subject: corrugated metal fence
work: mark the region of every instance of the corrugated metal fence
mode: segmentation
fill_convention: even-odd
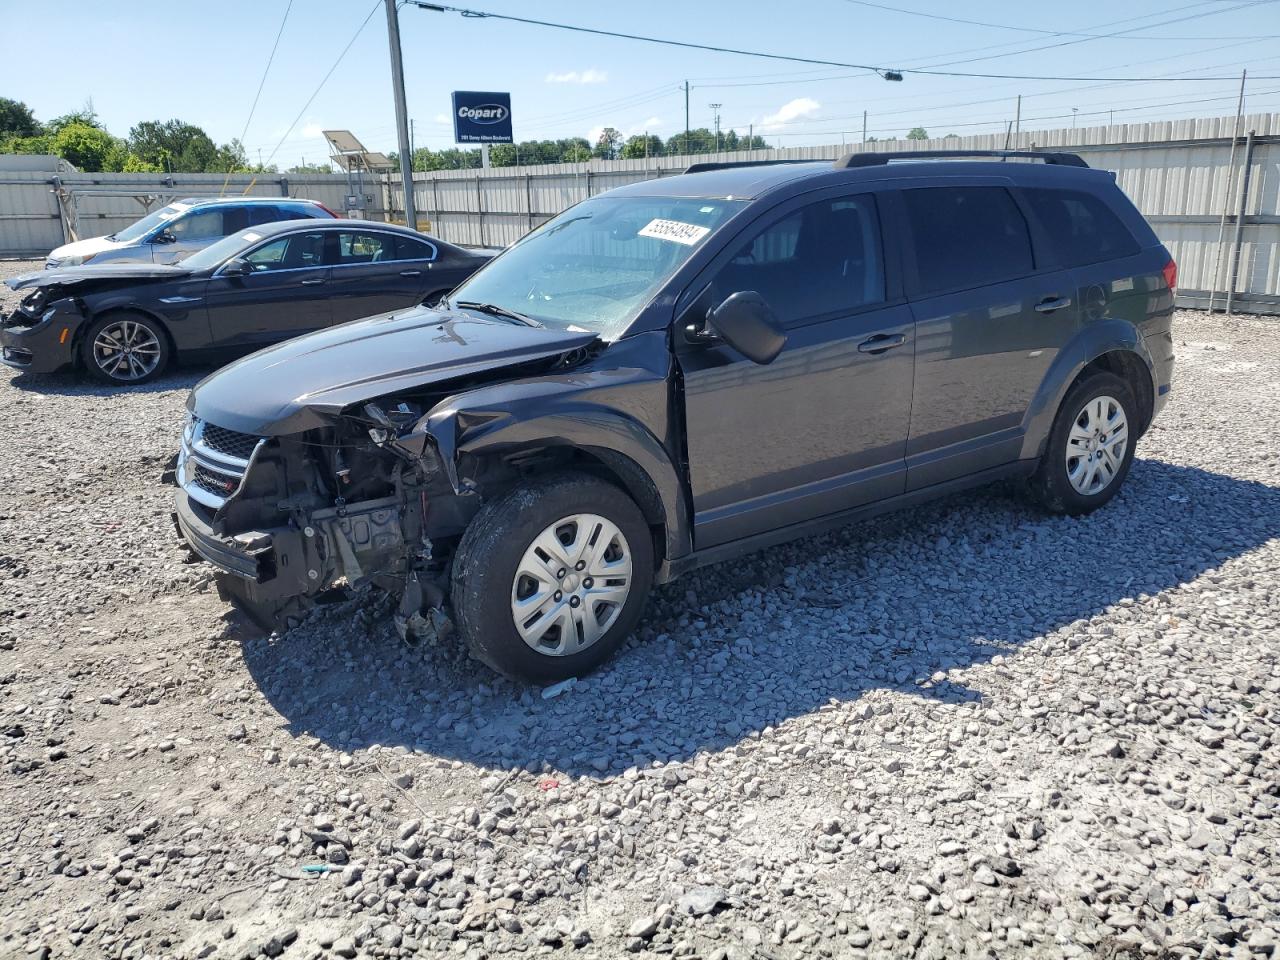
[[[893,141],[729,153],[695,157],[674,157],[422,173],[413,178],[420,221],[443,239],[466,245],[495,246],[507,245],[576,202],[623,184],[681,173],[690,162],[713,160],[828,159],[849,151],[882,152],[925,149],[1068,149],[1081,154],[1091,166],[1115,172],[1119,183],[1151,222],[1180,265],[1180,301],[1185,305],[1206,305],[1210,288],[1219,291],[1219,304],[1232,271],[1233,253],[1239,249],[1235,299],[1241,309],[1280,313],[1280,113],[1245,116],[1233,164],[1229,163],[1235,117],[1226,117],[1118,125],[916,141]],[[1245,134],[1254,131],[1240,244],[1235,244],[1245,152]],[[403,195],[398,179],[386,182],[384,205],[402,220]]]
[[[111,234],[175,199],[224,195],[284,196],[314,199],[341,213],[348,190],[346,175],[234,175],[224,184],[224,176],[212,174],[179,174],[77,173],[0,169],[0,256],[43,256],[53,248],[71,240]],[[371,194],[374,205],[366,208],[371,219],[382,219],[382,187],[375,184]]]

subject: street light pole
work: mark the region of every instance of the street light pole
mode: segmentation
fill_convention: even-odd
[[[412,161],[404,78],[396,0],[385,0],[388,29],[388,39],[390,51],[392,80],[398,135],[400,165],[406,222],[411,229],[417,230],[417,217],[412,176]]]

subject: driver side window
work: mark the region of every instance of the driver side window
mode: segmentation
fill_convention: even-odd
[[[821,201],[804,206],[748,235],[713,279],[714,304],[737,292],[754,291],[763,297],[783,325],[798,326],[885,301],[885,283],[879,226],[874,197],[866,194]]]
[[[223,235],[223,214],[221,210],[206,210],[191,213],[170,222],[165,229],[179,241],[206,240],[219,238]]]
[[[323,266],[323,260],[325,233],[320,232],[287,235],[277,239],[258,248],[243,258],[251,265],[255,273],[274,270],[294,269]]]

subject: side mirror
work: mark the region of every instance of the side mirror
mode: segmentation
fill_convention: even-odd
[[[243,276],[251,274],[253,271],[252,265],[246,260],[239,258],[230,258],[222,267],[221,272],[223,276]]]
[[[166,229],[155,235],[152,242],[158,243],[167,244],[176,242],[176,236]]]
[[[777,357],[785,345],[787,338],[768,303],[755,291],[742,291],[731,295],[707,314],[707,330],[702,331],[699,338],[717,336],[755,364],[767,365]]]

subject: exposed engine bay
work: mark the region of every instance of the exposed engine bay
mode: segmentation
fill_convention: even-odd
[[[482,502],[481,492],[499,491],[519,479],[530,457],[491,458],[467,464],[468,474],[461,478],[452,451],[444,453],[428,425],[432,408],[459,391],[497,379],[489,375],[410,396],[384,398],[360,404],[328,419],[328,425],[289,435],[268,437],[236,432],[190,413],[173,478],[180,488],[174,521],[195,553],[224,569],[217,578],[220,595],[238,606],[265,630],[284,629],[318,602],[342,599],[347,589],[371,584],[401,597],[396,623],[407,640],[446,632],[450,565],[457,542]],[[578,364],[592,351],[577,350],[506,368],[503,379],[556,372]]]

